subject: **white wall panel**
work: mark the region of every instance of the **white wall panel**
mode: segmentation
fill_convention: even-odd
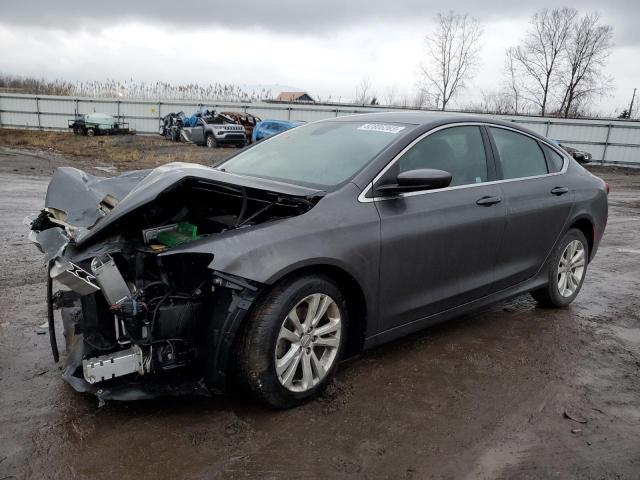
[[[33,113],[17,113],[11,112],[9,113],[4,111],[0,113],[1,117],[0,119],[3,126],[14,126],[31,128],[38,127],[38,119],[37,114]]]
[[[633,128],[615,127],[611,129],[611,133],[609,139],[610,143],[637,144],[640,137],[640,123],[637,128]]]
[[[611,145],[610,144],[607,148],[606,156],[605,160],[619,162],[640,164],[640,146],[630,147],[626,147]]]
[[[80,113],[102,112],[117,115],[139,133],[158,133],[159,118],[171,112],[182,111],[189,115],[198,110],[201,106],[219,111],[238,111],[251,113],[265,120],[271,119],[292,120],[309,122],[339,116],[371,112],[398,111],[406,112],[413,110],[368,106],[342,106],[307,104],[279,104],[260,102],[249,104],[245,103],[211,102],[207,103],[171,101],[100,99],[47,96],[38,96],[38,102],[35,95],[4,94],[0,95],[0,125],[24,128],[44,128],[67,129],[67,120],[72,118],[77,106]],[[501,115],[486,115],[490,117],[511,121],[550,138],[562,140],[567,145],[591,152],[596,160],[602,159],[607,143],[605,160],[640,164],[640,122],[609,120],[583,120]]]

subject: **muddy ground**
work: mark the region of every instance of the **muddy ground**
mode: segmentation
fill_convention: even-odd
[[[53,363],[45,330],[45,274],[38,251],[27,240],[22,217],[41,208],[50,169],[57,164],[92,164],[91,159],[38,151],[23,152],[0,150],[0,433],[0,479],[47,478],[190,478],[435,478],[551,478],[640,479],[640,193],[640,174],[619,169],[596,169],[612,186],[609,224],[598,255],[589,268],[583,290],[572,306],[563,310],[540,309],[527,295],[373,350],[342,365],[336,379],[323,397],[295,410],[276,412],[239,396],[170,398],[134,403],[109,403],[100,409],[95,398],[74,392],[60,377],[60,366]]]

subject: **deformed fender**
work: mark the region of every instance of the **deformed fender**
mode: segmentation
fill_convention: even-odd
[[[375,317],[378,282],[380,219],[374,203],[358,203],[357,198],[360,191],[354,184],[327,195],[318,202],[323,204],[323,208],[314,208],[304,214],[290,218],[268,222],[245,229],[234,230],[194,242],[161,255],[197,252],[214,254],[210,269],[266,285],[271,285],[284,276],[300,268],[318,265],[330,265],[342,269],[358,282],[364,294],[367,305],[369,322]],[[367,331],[375,329],[375,325],[367,323]],[[344,208],[345,202],[351,202],[350,208]]]
[[[264,287],[237,277],[219,272],[214,272],[214,284],[216,291],[212,312],[212,319],[207,332],[208,350],[205,361],[204,370],[204,377],[206,384],[212,391],[219,392],[225,389],[227,382],[227,375],[233,347],[240,329],[244,323],[247,315]]]

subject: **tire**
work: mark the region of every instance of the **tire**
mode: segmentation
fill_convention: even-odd
[[[257,398],[278,409],[292,408],[320,394],[332,378],[345,347],[348,321],[345,300],[336,285],[327,277],[318,275],[308,275],[287,280],[275,285],[255,306],[236,348],[236,368],[237,380]],[[295,325],[292,313],[294,310],[300,321],[299,328],[303,331],[313,323],[313,319],[307,320],[306,314],[314,304],[318,306],[316,313],[324,312],[312,329],[301,335]]]
[[[213,135],[211,134],[207,134],[206,136],[205,143],[206,147],[210,148],[214,148],[217,147],[217,143]]]
[[[78,125],[75,125],[73,128],[73,130],[74,134],[79,135],[83,135],[84,132],[83,131],[82,127]]]
[[[583,233],[577,229],[570,229],[557,245],[548,263],[548,283],[545,287],[531,292],[532,297],[543,306],[555,308],[562,308],[572,303],[580,291],[586,275],[589,255],[588,243]],[[572,255],[574,259],[573,263],[567,264],[567,258]],[[576,248],[571,253],[572,247]],[[563,278],[567,280],[563,284]],[[561,288],[564,284],[566,288]],[[570,276],[569,271],[573,272]]]
[[[247,141],[242,141],[244,142],[237,143],[236,146],[237,148],[241,148],[240,149],[245,147],[247,143],[245,142]]]
[[[90,128],[86,130],[86,135],[91,137],[95,135],[95,133],[94,129]]]

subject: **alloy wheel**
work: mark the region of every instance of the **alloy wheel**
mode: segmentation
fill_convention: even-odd
[[[294,306],[282,323],[277,339],[275,351],[275,363],[277,376],[281,384],[287,389],[294,392],[305,392],[314,387],[324,379],[336,360],[342,332],[342,319],[337,303],[327,294],[315,293],[304,298]]]
[[[586,254],[584,246],[580,240],[572,240],[565,248],[560,258],[557,274],[558,289],[560,294],[564,297],[569,297],[573,295],[579,287],[585,272],[586,258]]]

